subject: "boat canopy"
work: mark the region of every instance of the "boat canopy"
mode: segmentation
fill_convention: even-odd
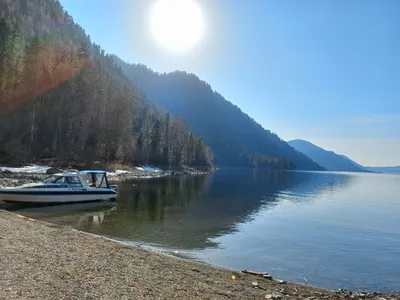
[[[107,176],[107,172],[104,170],[84,170],[78,172],[83,176],[90,177],[85,179],[89,181],[88,182],[90,187],[104,187],[111,188],[108,181]]]
[[[79,171],[79,173],[86,174],[103,174],[107,172],[103,170],[81,170],[83,171]]]

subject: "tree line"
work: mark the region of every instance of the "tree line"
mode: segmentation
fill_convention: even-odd
[[[239,157],[243,164],[249,163],[255,168],[281,169],[290,170],[295,169],[295,166],[293,162],[289,161],[284,158],[280,157],[276,158],[277,157],[271,157],[263,154],[257,153],[242,153]]]

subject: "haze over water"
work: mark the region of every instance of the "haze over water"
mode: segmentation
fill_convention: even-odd
[[[40,208],[22,209],[20,213],[43,220],[70,225],[78,229],[113,238],[128,243],[139,244],[165,252],[237,270],[248,269],[268,272],[277,278],[304,283],[305,277],[310,285],[331,289],[345,288],[359,290],[400,291],[400,285],[400,176],[362,173],[304,172],[285,172],[261,170],[230,169],[219,171],[212,175],[171,177],[138,181],[120,184],[120,194],[115,204],[85,204]]]

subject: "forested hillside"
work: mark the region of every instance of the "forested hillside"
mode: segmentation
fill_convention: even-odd
[[[200,80],[197,76],[184,72],[176,71],[172,73],[162,74],[154,72],[146,66],[138,64],[127,64],[114,55],[115,60],[121,67],[127,77],[145,92],[147,96],[172,113],[185,117],[192,131],[203,138],[206,143],[213,149],[216,164],[230,166],[275,166],[289,168],[316,170],[322,169],[319,165],[303,154],[295,150],[275,134],[265,129],[238,108],[212,89],[206,82]]]
[[[192,134],[183,120],[169,115],[149,102],[143,93],[133,86],[110,56],[105,54],[98,45],[92,44],[85,32],[62,7],[57,0],[2,0],[0,4],[0,160],[15,159],[32,161],[41,158],[47,158],[63,161],[85,161],[89,167],[95,161],[111,162],[115,161],[139,164],[153,164],[161,166],[189,165],[194,166],[212,166],[212,156],[210,150],[201,139]]]

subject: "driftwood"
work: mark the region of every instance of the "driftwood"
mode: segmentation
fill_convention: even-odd
[[[244,273],[253,274],[251,275],[261,276],[263,277],[265,275],[270,275],[266,272],[257,272],[245,269],[246,270],[241,271]]]
[[[282,280],[275,279],[270,275],[266,272],[258,272],[245,269],[241,272],[253,275],[262,277],[269,280],[273,280],[278,283],[281,284],[285,284],[286,282]]]
[[[277,279],[274,279],[275,282],[279,284],[286,284],[286,281]]]

